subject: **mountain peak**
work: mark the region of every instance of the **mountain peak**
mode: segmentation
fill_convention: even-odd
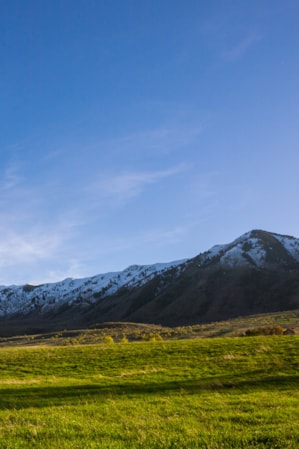
[[[252,266],[260,268],[291,268],[299,263],[299,240],[293,237],[270,232],[258,229],[253,229],[239,237],[229,244],[219,245],[214,246],[208,251],[199,257],[201,264],[212,263],[217,263],[228,266]]]

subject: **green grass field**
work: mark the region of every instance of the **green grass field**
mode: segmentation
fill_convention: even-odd
[[[298,408],[298,376],[299,340],[297,336],[221,338],[154,342],[138,342],[76,346],[13,347],[0,349],[0,448],[10,449],[41,448],[45,449],[134,448],[154,449],[167,448],[189,449],[196,448],[222,449],[229,448],[268,448],[295,449],[299,447]]]

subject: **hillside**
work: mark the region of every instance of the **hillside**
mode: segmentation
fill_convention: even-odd
[[[262,314],[236,318],[235,319],[204,324],[198,324],[191,326],[183,326],[171,327],[152,324],[125,322],[98,323],[93,325],[89,328],[81,329],[64,330],[56,332],[44,333],[32,335],[24,335],[0,337],[0,347],[22,346],[68,346],[97,344],[101,344],[112,338],[111,342],[122,343],[137,341],[161,341],[187,339],[195,339],[225,337],[232,337],[256,335],[279,335],[284,337],[286,335],[299,335],[299,309],[290,311]]]
[[[132,266],[121,272],[103,274],[83,279],[69,279],[53,284],[0,287],[0,310],[2,335],[24,332],[33,333],[88,327],[95,323],[118,321],[150,323],[174,326],[204,323],[234,318],[234,317],[296,309],[299,305],[299,239],[259,230],[253,230],[241,236],[231,243],[224,245],[216,245],[208,251],[188,260],[144,266]]]

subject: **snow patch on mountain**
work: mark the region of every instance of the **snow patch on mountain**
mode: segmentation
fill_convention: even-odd
[[[132,289],[141,286],[152,279],[156,276],[180,265],[179,274],[184,264],[185,260],[166,263],[159,263],[152,265],[147,265],[143,266],[133,265],[120,272],[112,272],[98,275],[88,278],[77,279],[69,278],[57,283],[49,283],[36,286],[32,285],[0,287],[0,316],[6,316],[18,313],[22,313],[26,314],[38,309],[42,312],[46,312],[66,304],[70,306],[75,304],[86,305],[90,304],[115,293],[121,288],[124,287]]]
[[[284,236],[277,234],[273,234],[273,235],[284,247],[293,258],[298,262],[299,262],[299,239],[289,236]]]
[[[224,255],[220,259],[220,263],[226,265],[230,266],[249,265],[253,264],[259,267],[263,266],[265,262],[266,252],[260,245],[258,239],[252,238],[247,240],[247,246],[244,245],[244,241],[241,241],[235,244],[232,248],[228,248]]]
[[[272,239],[275,245],[275,239],[279,242],[287,253],[294,261],[299,262],[299,240],[293,237],[271,233],[267,233],[264,231],[254,230],[244,234],[229,244],[223,245],[216,245],[202,255],[200,262],[201,265],[215,261],[223,265],[232,267],[241,266],[253,266],[261,268],[269,267],[269,262],[273,248],[269,242],[265,240],[265,235]]]

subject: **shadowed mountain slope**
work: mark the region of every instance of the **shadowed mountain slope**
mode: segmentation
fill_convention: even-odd
[[[296,309],[299,305],[299,239],[259,230],[253,230],[243,235],[230,244],[215,246],[208,251],[188,260],[163,264],[144,266],[132,266],[119,273],[110,273],[79,280],[69,279],[54,284],[0,287],[0,306],[2,334],[12,333],[57,330],[66,328],[87,327],[95,323],[111,321],[126,321],[161,324],[170,326],[217,321],[246,315]]]

